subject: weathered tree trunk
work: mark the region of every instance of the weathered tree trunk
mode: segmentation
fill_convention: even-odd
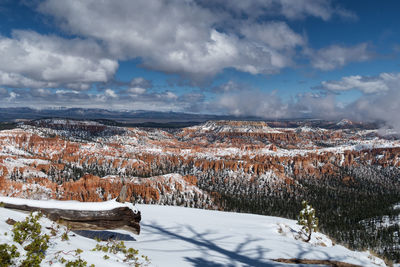
[[[305,241],[305,242],[309,242],[311,240],[312,230],[309,230],[307,238]]]
[[[141,215],[140,211],[134,213],[129,207],[120,207],[110,210],[101,210],[97,211],[93,210],[71,210],[34,207],[26,205],[19,205],[6,203],[2,203],[4,207],[7,208],[25,211],[40,211],[50,219],[58,223],[69,226],[73,230],[96,230],[119,229],[127,230],[138,235],[140,232],[140,225]]]

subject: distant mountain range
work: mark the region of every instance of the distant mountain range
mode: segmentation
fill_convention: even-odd
[[[331,129],[338,128],[352,128],[375,129],[379,127],[379,123],[372,123],[354,122],[346,119],[329,121],[323,120],[306,118],[302,119],[267,119],[259,117],[249,116],[211,115],[213,114],[197,114],[177,112],[166,112],[137,110],[133,111],[129,110],[122,110],[122,111],[102,109],[65,108],[34,109],[26,107],[20,107],[16,108],[0,108],[0,122],[15,122],[27,120],[34,120],[46,118],[64,118],[82,120],[94,120],[108,125],[123,126],[136,126],[156,128],[180,128],[195,125],[206,121],[215,120],[231,120],[254,121],[266,121],[270,127],[289,127],[293,128],[301,126],[318,127]]]
[[[75,119],[94,120],[101,119],[112,120],[123,123],[136,123],[151,122],[156,123],[179,122],[201,122],[209,120],[234,119],[238,119],[237,117],[229,116],[212,115],[202,114],[195,114],[175,112],[143,111],[144,110],[126,111],[119,111],[103,109],[68,108],[50,109],[34,109],[26,107],[19,107],[17,108],[0,108],[0,121],[6,122],[22,120],[29,120],[45,118],[54,118],[54,117]],[[239,119],[254,120],[260,120],[260,118],[252,117],[244,117]]]

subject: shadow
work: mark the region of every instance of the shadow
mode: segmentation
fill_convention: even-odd
[[[304,244],[297,244],[299,252],[295,258],[296,259],[311,260],[315,260],[315,263],[302,264],[298,263],[297,266],[330,266],[335,267],[340,266],[359,267],[366,266],[364,265],[369,262],[363,262],[360,258],[357,263],[351,263],[353,264],[348,263],[349,259],[357,260],[356,258],[336,255],[334,256],[329,255],[326,251],[323,251],[328,247],[322,247],[319,249],[315,247],[312,249]],[[292,254],[292,258],[288,255],[287,259],[294,258]],[[344,263],[347,265],[342,265]],[[320,261],[320,263],[316,262]],[[327,261],[323,263],[323,261]]]
[[[103,231],[83,230],[74,230],[73,232],[78,235],[92,239],[99,239],[103,241],[111,240],[130,241],[136,241],[136,239],[130,235],[128,234],[124,234],[116,232],[110,231]]]
[[[186,260],[194,266],[199,267],[235,267],[235,265],[224,265],[213,262],[200,257],[196,258],[185,257]]]
[[[185,257],[185,260],[193,266],[200,267],[233,267],[240,263],[245,266],[260,267],[283,265],[283,264],[276,263],[264,258],[265,253],[270,250],[259,246],[255,248],[247,249],[246,247],[253,242],[263,240],[259,238],[252,238],[247,236],[244,241],[238,244],[234,250],[229,250],[222,247],[217,241],[231,238],[231,236],[227,236],[215,238],[211,238],[211,231],[198,232],[190,226],[186,225],[181,225],[174,227],[166,228],[156,224],[157,223],[146,224],[142,223],[143,228],[142,229],[169,239],[176,239],[184,241],[196,247],[195,250],[201,253],[202,257]],[[208,259],[216,256],[222,259],[228,263],[226,264],[216,263]],[[190,232],[191,236],[181,234],[182,230],[186,230]],[[252,257],[245,255],[248,253],[252,253],[258,256]],[[153,242],[158,240],[152,240]]]

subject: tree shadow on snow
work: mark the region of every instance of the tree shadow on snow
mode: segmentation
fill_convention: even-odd
[[[93,239],[99,239],[103,241],[111,240],[128,241],[136,241],[136,239],[130,235],[128,234],[124,234],[116,232],[110,231],[100,230],[102,231],[86,230],[74,230],[73,232],[81,236]]]
[[[233,267],[236,265],[225,265],[221,264],[206,260],[206,259],[200,257],[196,258],[185,257],[185,258],[188,262],[192,263],[192,266],[199,267]]]
[[[276,266],[281,264],[274,263],[270,261],[265,261],[264,254],[270,250],[259,246],[255,248],[247,249],[248,244],[264,239],[259,239],[248,237],[236,246],[235,250],[228,250],[217,244],[219,240],[229,239],[232,236],[227,236],[215,238],[211,237],[212,231],[206,231],[202,233],[198,232],[190,226],[186,225],[180,225],[176,227],[165,228],[155,223],[150,224],[142,224],[146,229],[147,231],[164,236],[168,237],[168,240],[177,239],[184,241],[195,246],[195,250],[199,251],[203,255],[200,257],[185,257],[185,260],[193,266],[198,267],[233,267],[240,263],[244,266],[261,267]],[[217,257],[222,258],[224,262],[229,262],[226,264],[216,263],[211,260],[207,260],[213,257]],[[187,234],[183,235],[179,233],[184,229],[187,230],[193,235],[187,238]],[[254,253],[258,255],[254,257],[247,256],[246,253]],[[192,248],[187,250],[190,251],[194,249]],[[157,241],[156,239],[149,242]]]

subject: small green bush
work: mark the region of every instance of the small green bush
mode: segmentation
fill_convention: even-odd
[[[46,234],[42,234],[41,230],[41,226],[38,221],[43,215],[40,213],[32,213],[26,217],[24,221],[16,222],[13,226],[12,233],[13,231],[13,240],[21,245],[25,245],[24,249],[26,252],[26,258],[22,261],[21,266],[26,267],[33,267],[40,266],[40,264],[45,257],[45,253],[48,248],[48,244],[50,236]]]
[[[11,245],[11,246],[7,244],[0,244],[0,267],[7,267],[15,264],[14,260],[20,256],[20,254],[17,250],[17,248],[15,245]]]
[[[24,256],[19,252],[16,245],[0,244],[0,267],[18,266],[25,267],[40,267],[49,246],[50,239],[50,235],[42,233],[42,227],[39,221],[43,216],[41,213],[33,212],[22,221],[15,222],[12,229],[13,237],[13,241],[21,245],[25,251]],[[150,262],[147,256],[139,256],[139,251],[132,248],[126,248],[124,242],[108,241],[105,245],[97,244],[93,251],[101,251],[105,253],[110,253],[115,254],[122,253],[125,257],[123,261],[135,267],[142,266],[147,266]],[[54,253],[48,262],[50,265],[56,262],[58,262],[68,267],[85,267],[89,264],[79,256],[84,250],[78,249],[66,252],[62,251]],[[70,229],[61,234],[59,231],[59,226],[54,224],[49,228],[52,238],[60,237],[63,242],[69,240],[68,236]],[[69,255],[75,258],[69,261],[60,255]],[[105,254],[103,259],[110,259],[109,255]],[[90,267],[94,267],[93,263]]]
[[[104,244],[105,245],[97,244],[96,247],[91,251],[101,251],[105,253],[110,253],[115,254],[120,253],[124,254],[125,258],[122,260],[127,263],[128,263],[133,266],[137,267],[142,266],[147,266],[151,263],[148,257],[143,255],[139,256],[139,251],[132,248],[127,248],[124,243],[123,241],[118,242],[111,240]],[[106,254],[102,257],[105,259],[109,259],[110,257]],[[141,258],[142,260],[139,259]]]

